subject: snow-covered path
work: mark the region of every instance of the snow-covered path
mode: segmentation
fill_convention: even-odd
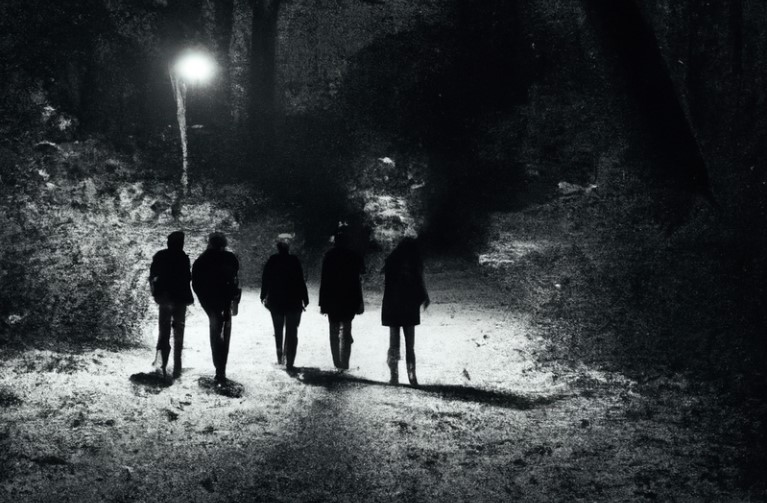
[[[427,277],[433,302],[415,335],[420,388],[389,385],[386,363],[387,331],[379,322],[380,291],[366,291],[366,313],[355,320],[351,371],[340,376],[332,370],[326,320],[318,313],[316,284],[309,289],[312,302],[300,325],[296,377],[276,365],[270,319],[254,290],[246,290],[233,329],[228,376],[244,388],[237,399],[219,395],[199,384],[212,375],[206,316],[197,306],[188,315],[184,375],[169,387],[135,384],[129,375],[149,369],[155,327],[147,326],[147,349],[116,352],[101,350],[66,355],[34,350],[0,362],[0,386],[21,398],[0,408],[0,501],[590,501],[737,499],[736,495],[722,495],[710,473],[707,439],[694,431],[683,417],[700,404],[672,382],[660,399],[643,397],[635,384],[620,375],[538,360],[544,343],[521,315],[506,310],[499,291],[472,267],[431,273]]]

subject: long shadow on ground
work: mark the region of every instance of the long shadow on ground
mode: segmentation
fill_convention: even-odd
[[[431,385],[422,385],[412,389],[434,394],[448,400],[457,400],[467,402],[490,404],[501,407],[519,410],[529,410],[537,407],[549,405],[565,397],[561,394],[557,395],[533,396],[495,390],[484,389],[460,385],[435,384]],[[295,373],[299,381],[305,384],[313,386],[319,386],[329,389],[352,385],[362,385],[395,387],[387,382],[380,382],[333,371],[327,371],[316,368],[297,368]]]

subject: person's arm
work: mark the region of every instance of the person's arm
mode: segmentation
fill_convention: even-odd
[[[150,267],[149,276],[150,281],[155,277],[158,275],[158,271],[159,267],[158,262],[157,255],[156,253],[153,257]]]
[[[190,283],[192,278],[191,271],[191,264],[188,255],[184,255],[185,261],[185,269],[184,280],[186,284]]]
[[[270,257],[267,261],[263,269],[262,275],[260,299],[262,303],[264,303],[268,295],[271,283],[272,258]]]
[[[358,254],[359,264],[359,274],[362,275],[366,273],[366,267],[363,256],[362,254]]]
[[[304,308],[309,305],[308,292],[304,275],[300,261],[296,256],[296,262],[298,275],[301,285],[302,302]]]
[[[191,290],[190,286],[191,278],[192,280],[190,259],[189,259],[188,255],[184,254],[184,266],[183,283],[184,285],[183,290],[185,298],[184,300],[187,305],[192,305],[194,302],[194,297]]]
[[[417,263],[417,268],[419,279],[420,287],[422,294],[422,304],[425,310],[430,306],[430,299],[425,283],[425,279],[424,268],[422,260],[421,261],[420,257]]]
[[[159,275],[160,269],[158,257],[159,253],[156,253],[153,257],[150,267],[149,277],[148,279],[151,293],[154,297],[158,292],[156,292],[156,282]]]
[[[233,301],[239,302],[241,295],[241,290],[239,286],[239,261],[234,253],[232,253],[234,267],[233,288]]]
[[[321,275],[319,293],[319,299],[318,303],[320,308],[320,312],[324,314],[325,313],[324,306],[326,302],[328,283],[328,279],[327,254],[323,259],[321,269]]]

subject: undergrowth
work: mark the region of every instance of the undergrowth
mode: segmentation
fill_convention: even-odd
[[[228,230],[237,228],[239,217],[261,201],[243,187],[216,187],[196,184],[180,210],[175,203],[175,186],[161,179],[148,177],[140,163],[95,140],[68,143],[26,142],[0,149],[3,182],[0,188],[0,264],[0,344],[28,344],[55,347],[126,344],[137,343],[149,308],[146,279],[152,255],[165,245],[165,238],[170,231],[181,229],[188,233],[187,240],[202,248],[205,234],[215,229]]]
[[[702,201],[684,200],[687,196],[653,192],[636,183],[619,192],[584,195],[561,199],[517,213],[493,215],[490,235],[490,250],[506,246],[511,253],[515,247],[528,250],[516,259],[486,270],[505,285],[512,308],[531,313],[549,342],[549,357],[561,361],[580,361],[625,373],[641,383],[651,383],[670,376],[682,379],[717,402],[711,412],[700,418],[721,445],[741,445],[742,485],[763,487],[767,415],[765,361],[767,350],[763,279],[767,271],[758,215],[738,213],[733,209],[718,210]],[[676,210],[685,216],[675,221],[667,216]]]
[[[757,371],[764,352],[763,284],[760,280],[766,268],[751,238],[741,234],[728,217],[700,203],[687,222],[673,229],[652,219],[655,208],[650,195],[637,191],[630,193],[585,196],[560,200],[516,214],[495,215],[490,239],[538,243],[518,259],[503,266],[496,272],[508,289],[513,306],[536,313],[540,323],[549,324],[555,352],[619,364],[623,368],[692,371],[718,376]]]

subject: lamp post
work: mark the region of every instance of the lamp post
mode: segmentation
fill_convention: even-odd
[[[215,63],[207,53],[194,51],[186,51],[168,68],[177,109],[177,118],[180,134],[182,153],[182,166],[181,185],[182,195],[188,195],[188,156],[186,110],[187,86],[202,84],[210,80],[215,72]]]

